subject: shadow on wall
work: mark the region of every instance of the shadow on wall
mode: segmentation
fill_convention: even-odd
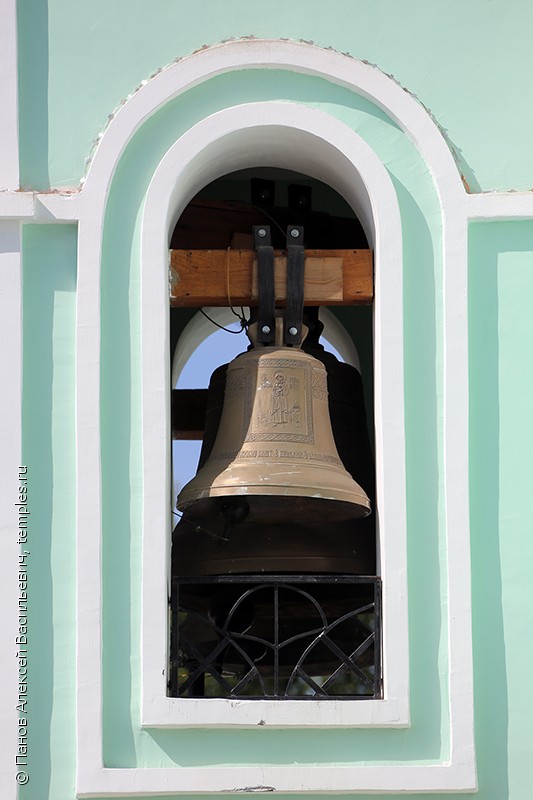
[[[480,795],[488,800],[505,800],[509,797],[507,744],[508,730],[508,702],[502,597],[502,581],[500,555],[500,412],[498,262],[499,252],[516,248],[516,236],[505,243],[500,225],[473,224],[470,229],[469,244],[469,291],[470,475],[473,635],[476,747]]]
[[[48,131],[49,124],[48,113],[49,50],[48,0],[34,0],[30,3],[18,3],[17,23],[18,27],[19,101],[19,139],[20,181],[21,188],[46,191],[50,189],[48,161],[49,140]]]
[[[26,225],[24,229],[23,242],[24,356],[23,365],[22,420],[23,428],[22,459],[27,468],[29,512],[28,543],[23,549],[28,550],[28,742],[30,783],[21,790],[21,798],[55,797],[52,763],[56,762],[54,780],[61,783],[70,761],[75,759],[75,628],[73,624],[75,599],[75,424],[74,416],[76,257],[76,226],[52,226]],[[60,694],[71,699],[54,706],[54,701]]]

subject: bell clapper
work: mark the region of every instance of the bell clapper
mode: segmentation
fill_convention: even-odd
[[[249,513],[249,505],[247,501],[242,498],[233,498],[225,501],[221,504],[220,513],[224,521],[224,527],[222,536],[218,538],[220,546],[224,546],[228,544],[231,533],[235,525],[244,521],[247,517]]]

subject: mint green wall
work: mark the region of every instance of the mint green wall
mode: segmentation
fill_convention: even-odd
[[[470,373],[471,385],[470,416],[474,639],[476,690],[476,711],[481,785],[492,792],[488,797],[519,799],[531,796],[531,716],[533,712],[533,689],[529,677],[531,673],[533,612],[529,600],[533,554],[533,507],[531,483],[533,368],[533,317],[530,306],[533,295],[533,221],[472,224],[470,240]]]
[[[23,229],[23,462],[28,468],[28,494],[31,501],[32,524],[29,530],[29,590],[28,746],[31,757],[30,783],[20,789],[21,800],[69,800],[74,797],[75,733],[75,548],[76,544],[75,495],[75,329],[77,230],[75,226],[49,226],[27,225]]]
[[[530,454],[533,446],[529,403],[533,390],[531,298],[533,294],[533,222],[472,224],[470,242],[470,282],[471,478],[476,734],[481,800],[521,800],[528,796],[530,783],[529,750],[533,692],[528,681],[531,653],[523,634],[533,622],[523,598],[533,556],[531,534]],[[34,695],[29,698],[41,712],[32,716],[33,748],[32,780],[21,796],[32,800],[43,797],[73,799],[74,737],[73,613],[74,593],[73,561],[67,555],[74,549],[73,498],[74,491],[73,416],[75,229],[64,226],[50,227],[26,226],[24,240],[25,359],[24,383],[25,457],[34,482],[42,523],[31,544],[34,569],[38,559],[41,566],[32,576],[32,586],[38,587],[38,600],[32,608],[33,641],[39,664],[34,667]],[[123,668],[127,657],[114,663],[114,681],[109,675],[109,688],[122,694],[114,708],[123,718],[113,729],[107,716],[108,750],[111,732],[118,736],[110,762],[135,763],[134,736],[129,718],[130,688],[122,689]],[[180,762],[194,763],[209,751],[211,763],[233,757],[231,747],[242,749],[249,735],[236,734],[215,746],[208,732],[183,735],[179,742]],[[265,750],[288,748],[292,758],[322,758],[323,750],[314,751],[312,735],[284,734],[256,731]],[[126,591],[117,608],[123,616],[129,607],[127,538],[120,559],[115,552],[115,599]],[[169,759],[153,751],[151,756],[165,764]],[[139,545],[131,548],[138,567]],[[341,736],[335,736],[331,748],[339,748]],[[121,634],[120,645],[128,645],[128,635]],[[133,611],[134,628],[138,611]]]
[[[244,36],[303,39],[373,63],[416,96],[435,117],[457,154],[463,172],[473,191],[505,188],[528,189],[533,185],[533,168],[529,156],[533,122],[533,107],[524,100],[522,76],[530,75],[533,67],[530,33],[533,23],[533,6],[520,0],[450,0],[444,4],[422,0],[383,0],[371,3],[360,0],[331,0],[325,5],[314,0],[272,1],[266,6],[249,0],[195,0],[158,0],[157,5],[141,0],[125,3],[96,0],[81,4],[66,0],[19,2],[20,119],[22,184],[29,189],[78,184],[95,137],[105,128],[109,113],[143,81],[160,68],[206,44]]]
[[[429,761],[446,757],[449,747],[446,683],[447,631],[439,610],[446,600],[441,486],[442,450],[441,230],[437,199],[425,165],[396,125],[367,101],[318,79],[275,71],[245,71],[217,78],[168,104],[136,134],[123,156],[112,185],[106,214],[102,276],[102,393],[104,576],[104,757],[109,767],[245,763],[327,763]],[[139,216],[153,169],[175,138],[207,113],[250,100],[286,99],[324,109],[356,130],[387,165],[398,196],[404,229],[407,471],[410,597],[410,631],[412,662],[412,729],[403,731],[143,731],[139,730],[141,502]],[[20,4],[21,155],[24,180],[34,187],[78,182],[93,139],[116,103],[161,64],[206,42],[243,34],[301,36],[373,60],[418,94],[449,133],[481,188],[533,184],[526,169],[527,113],[514,97],[509,77],[531,50],[516,44],[527,24],[515,32],[513,48],[503,64],[491,54],[514,15],[499,0],[431,7],[417,2],[379,6],[332,2],[323,21],[309,13],[309,3],[270,4],[264,14],[249,3],[203,1],[184,11],[185,4],[167,4],[147,21],[142,2],[127,3],[128,24],[118,23],[125,4],[76,6],[63,2]],[[476,740],[481,800],[524,800],[530,795],[531,644],[524,632],[532,629],[526,591],[533,552],[530,480],[533,317],[533,221],[472,224],[469,244],[470,427]],[[23,398],[24,447],[39,524],[32,533],[31,770],[31,782],[21,790],[22,800],[74,800],[75,744],[75,464],[74,429],[76,226],[28,225],[24,229],[24,375]],[[486,30],[478,58],[469,46],[457,46],[457,31],[464,37],[481,9]]]

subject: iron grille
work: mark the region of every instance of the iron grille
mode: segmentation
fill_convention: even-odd
[[[171,656],[169,690],[172,697],[225,697],[253,699],[364,699],[381,697],[381,582],[377,577],[310,575],[230,575],[201,578],[180,577],[174,579],[171,604]]]

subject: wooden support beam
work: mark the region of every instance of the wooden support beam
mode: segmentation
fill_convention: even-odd
[[[204,433],[204,428],[208,389],[179,389],[172,392],[172,438],[178,440],[202,440]]]
[[[257,269],[255,251],[229,249],[225,250],[170,250],[170,305],[178,307],[219,306],[238,305],[257,306]],[[305,250],[306,261],[304,293],[304,305],[367,305],[373,302],[373,254],[371,250]],[[284,251],[275,250],[276,300],[281,307],[285,300],[286,266],[287,260]],[[229,298],[228,293],[228,274],[229,278]]]

